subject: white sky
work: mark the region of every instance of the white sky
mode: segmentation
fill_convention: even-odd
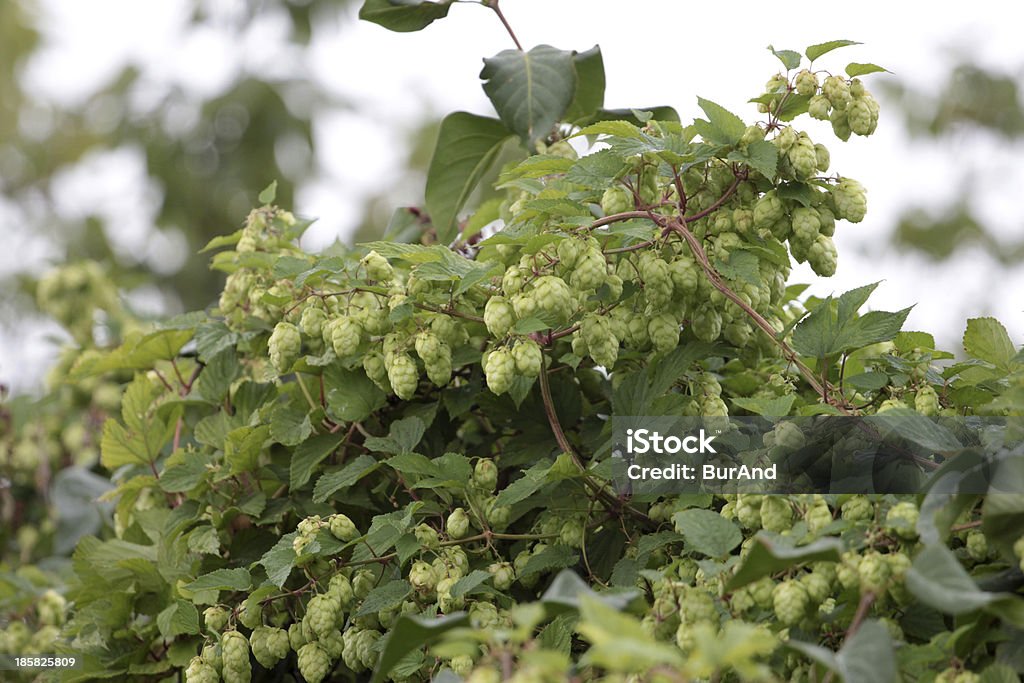
[[[323,163],[323,178],[298,192],[296,213],[321,219],[306,237],[308,248],[317,248],[352,230],[365,197],[402,163],[401,135],[388,131],[413,128],[425,112],[442,113],[456,109],[492,113],[477,79],[483,58],[512,45],[496,18],[482,6],[455,4],[447,18],[419,33],[397,34],[365,22],[320,23],[309,57],[286,45],[282,17],[265,15],[252,24],[241,41],[229,41],[217,26],[185,34],[190,1],[139,2],[135,0],[40,0],[48,46],[24,74],[39,98],[74,105],[128,62],[140,65],[155,101],[164,88],[175,84],[204,97],[219,94],[243,69],[270,75],[300,68],[322,89],[356,106],[320,117],[315,128],[317,151]],[[865,42],[822,57],[815,65],[840,71],[848,61],[876,62],[925,89],[938,87],[953,60],[953,48],[987,65],[1022,68],[1024,53],[1018,32],[1024,12],[1005,2],[972,2],[970,12],[945,11],[935,3],[864,2],[851,3],[791,2],[776,6],[644,0],[503,0],[503,10],[525,46],[547,43],[567,50],[601,45],[607,73],[606,107],[673,104],[685,120],[699,114],[695,96],[707,97],[751,120],[757,114],[747,101],[780,66],[764,46],[801,50],[808,45],[842,37]],[[886,236],[901,208],[933,199],[941,208],[970,161],[992,169],[979,185],[985,215],[1005,236],[1024,234],[1024,210],[1020,205],[1022,147],[986,139],[961,140],[943,147],[907,140],[895,111],[884,103],[877,135],[841,143],[816,121],[800,125],[832,150],[832,169],[863,181],[869,188],[869,216],[859,225],[840,224],[836,239],[840,257],[837,275],[826,282],[806,270],[796,270],[793,281],[818,281],[813,291],[828,294],[884,278],[870,305],[890,310],[916,304],[907,327],[938,332],[947,345],[954,345],[967,317],[993,313],[1005,322],[1015,340],[1024,342],[1024,268],[1003,269],[982,253],[966,254],[954,262],[934,266],[918,256],[890,253]],[[142,157],[131,152],[96,157],[58,182],[57,205],[69,217],[95,211],[120,217],[118,238],[125,250],[154,249],[149,233],[154,189],[144,185]],[[27,388],[52,356],[48,346],[27,340],[44,331],[0,333],[1,377],[19,367],[16,384]],[[42,261],[48,251],[24,235],[19,257],[0,255],[0,273]],[[226,22],[246,6],[241,0],[207,2]],[[159,244],[150,261],[175,250]],[[871,89],[886,75],[865,78]]]

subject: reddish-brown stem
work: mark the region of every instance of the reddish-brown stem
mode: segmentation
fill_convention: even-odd
[[[519,51],[524,51],[524,50],[512,28],[499,6],[499,0],[485,0],[484,4],[494,11]]]

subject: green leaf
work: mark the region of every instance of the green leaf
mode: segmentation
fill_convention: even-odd
[[[794,350],[806,356],[819,358],[893,339],[900,330],[911,308],[895,312],[872,311],[856,318],[856,313],[879,284],[875,283],[846,292],[839,297],[834,308],[830,297],[821,302],[806,318],[796,325],[792,335]]]
[[[735,144],[739,142],[747,127],[740,118],[714,102],[698,97],[698,104],[707,116],[719,139],[726,144]]]
[[[564,116],[567,121],[575,122],[587,119],[593,116],[604,104],[605,86],[605,71],[600,47],[596,45],[589,50],[574,54],[573,61],[576,77],[575,81],[576,85],[573,99]]]
[[[451,588],[451,596],[457,598],[465,595],[482,584],[489,579],[491,575],[488,571],[480,570],[474,570],[458,580]]]
[[[396,579],[376,587],[367,595],[359,609],[354,613],[353,617],[360,617],[375,613],[382,610],[392,609],[401,604],[408,595],[412,592],[412,588],[408,581],[401,579]]]
[[[392,455],[414,452],[416,448],[422,439],[426,429],[424,422],[419,417],[409,417],[392,422],[387,437],[368,437],[364,443],[366,447],[372,450]]]
[[[305,404],[297,401],[287,401],[277,404],[272,411],[270,421],[270,436],[276,442],[286,446],[293,447],[307,439],[313,431],[309,413]]]
[[[540,45],[527,52],[516,50],[505,50],[484,61],[485,65],[480,75],[484,90],[494,106],[502,122],[532,148],[536,141],[547,136],[555,125],[566,113],[572,100],[576,85],[576,75],[573,63],[573,53],[557,49],[547,45]]]
[[[315,484],[313,494],[313,501],[317,503],[325,502],[335,493],[351,486],[378,467],[379,463],[371,456],[362,453],[354,460],[338,470],[323,474]]]
[[[791,50],[776,50],[773,46],[769,45],[767,49],[780,60],[787,71],[795,69],[799,67],[801,60],[801,56],[798,52]]]
[[[394,32],[412,32],[421,30],[433,22],[447,16],[450,6],[454,0],[440,0],[436,2],[430,2],[423,0],[365,0],[359,12],[359,18],[377,24]]]
[[[432,223],[438,232],[440,242],[447,244],[456,238],[458,231],[458,215],[483,175],[493,163],[502,145],[511,137],[511,133],[500,121],[464,112],[455,112],[442,119],[438,138],[427,174],[425,202]]]
[[[958,615],[989,607],[1001,600],[1012,599],[1012,594],[992,593],[980,589],[950,550],[943,545],[934,545],[925,548],[918,554],[906,575],[906,585],[912,595],[925,604],[947,614]]]
[[[210,462],[207,456],[197,452],[179,450],[168,459],[159,481],[161,489],[167,492],[174,493],[186,492],[198,485],[207,475]]]
[[[720,558],[729,554],[731,550],[740,544],[743,539],[741,531],[733,522],[710,510],[700,509],[688,509],[677,513],[672,517],[676,528],[684,537],[688,546],[709,557]]]
[[[199,620],[197,608],[191,603],[182,599],[177,599],[157,615],[157,626],[163,638],[168,639],[184,634],[194,635],[199,633]]]
[[[770,417],[788,416],[795,400],[795,396],[790,394],[782,396],[769,398],[761,397],[742,398],[738,397],[730,399],[733,404],[742,409],[758,415]]]
[[[248,426],[235,429],[228,433],[224,446],[225,460],[230,467],[230,472],[234,474],[251,471],[255,469],[260,455],[269,435],[270,428],[264,424],[254,427]]]
[[[862,43],[849,40],[834,40],[814,45],[807,47],[805,53],[808,59],[812,62],[821,56],[836,49],[847,46],[858,45]]]
[[[811,206],[814,202],[817,194],[810,186],[804,183],[794,181],[780,184],[777,190],[777,194],[780,199],[792,200],[798,202],[805,207]]]
[[[463,611],[438,617],[420,615],[403,615],[398,618],[387,635],[383,648],[372,678],[371,683],[381,683],[396,665],[405,655],[434,641],[446,632],[456,628],[468,626],[469,622],[468,616]]]
[[[621,157],[609,148],[582,157],[573,164],[566,174],[566,180],[589,188],[604,189],[610,186],[625,167],[625,163]]]
[[[528,498],[541,488],[547,481],[551,465],[550,461],[544,460],[536,463],[523,473],[522,477],[514,481],[498,493],[494,501],[495,506],[511,506]]]
[[[325,369],[324,376],[328,415],[336,420],[344,422],[357,422],[365,419],[386,404],[386,396],[363,372],[346,370],[337,365]]]
[[[758,258],[753,252],[740,248],[730,251],[727,262],[716,258],[714,264],[716,269],[725,277],[730,280],[745,282],[756,286],[761,283]]]
[[[1005,664],[998,663],[994,663],[982,671],[978,683],[1019,683],[1020,678],[1014,670]]]
[[[249,571],[244,568],[235,568],[229,569],[225,568],[212,571],[199,577],[195,580],[185,585],[185,589],[191,592],[197,592],[207,590],[247,591],[253,586]]]
[[[728,160],[744,163],[770,180],[774,179],[777,171],[778,157],[778,148],[770,142],[763,140],[758,140],[749,144],[746,150],[735,150],[729,153]]]
[[[317,465],[340,445],[345,435],[340,429],[337,433],[328,433],[311,437],[297,447],[291,460],[289,488],[293,491],[297,490],[307,483]]]
[[[281,537],[276,544],[263,555],[258,563],[265,568],[269,581],[278,588],[282,587],[287,580],[295,564],[296,556],[293,547],[293,541],[297,532],[292,532]]]
[[[879,72],[888,72],[888,70],[878,65],[870,63],[851,63],[846,66],[846,73],[850,78]]]
[[[639,595],[639,591],[634,589],[621,591],[602,593],[597,593],[577,574],[568,568],[558,573],[539,600],[547,608],[549,616],[571,610],[579,610],[582,599],[595,599],[614,609],[619,610],[623,609]]]
[[[150,370],[158,360],[169,360],[175,358],[181,349],[193,336],[193,329],[172,329],[159,330],[145,334],[138,332],[129,333],[120,347],[106,353],[84,353],[74,366],[70,374],[71,380],[78,380],[116,370]]]
[[[595,598],[583,596],[580,606],[580,621],[576,629],[592,646],[580,661],[581,665],[591,665],[619,672],[647,673],[662,665],[682,669],[687,661],[674,645],[659,642],[649,636],[635,617],[621,612]]]
[[[580,557],[567,546],[555,545],[557,546],[549,546],[529,559],[523,569],[520,575],[525,576],[535,573],[541,573],[550,571],[554,569],[561,569],[575,565]]]
[[[258,194],[258,200],[261,204],[268,205],[273,203],[276,199],[277,185],[277,181],[274,180],[263,190]]]
[[[1002,369],[1008,369],[1017,352],[1004,326],[994,318],[976,318],[968,320],[967,327],[963,337],[963,345],[968,354],[975,358],[991,363]]]
[[[852,636],[847,638],[836,657],[836,668],[841,675],[844,683],[891,683],[899,680],[895,651],[888,629],[881,621],[869,619],[864,621]]]
[[[840,540],[833,538],[822,538],[802,546],[795,546],[781,537],[773,538],[763,533],[756,536],[752,547],[741,565],[726,586],[726,590],[732,591],[759,579],[806,563],[821,561],[839,562],[843,551],[843,545]]]

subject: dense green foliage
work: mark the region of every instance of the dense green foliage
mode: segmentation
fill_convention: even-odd
[[[832,41],[798,52],[774,51],[784,67],[753,100],[763,117],[751,125],[711,101],[697,100],[706,117],[684,126],[670,111],[604,111],[601,51],[507,50],[486,61],[481,77],[499,118],[456,113],[444,119],[427,186],[427,211],[398,213],[394,233],[420,226],[416,241],[385,240],[314,256],[295,246],[307,223],[276,205],[271,185],[240,231],[210,242],[212,268],[228,273],[225,288],[212,308],[143,327],[119,307],[115,285],[88,263],[59,269],[39,289],[40,305],[69,328],[77,344],[54,371],[50,401],[5,405],[3,444],[12,500],[36,501],[9,514],[21,554],[2,567],[3,653],[73,652],[85,662],[60,680],[274,680],[567,680],[832,680],[1013,681],[1024,668],[1021,457],[991,463],[1007,493],[986,496],[933,489],[919,496],[705,494],[626,497],[608,479],[612,415],[1020,415],[1024,408],[1024,358],[997,321],[969,320],[961,363],[922,332],[900,331],[908,311],[861,313],[874,284],[831,298],[798,300],[803,288],[787,283],[793,258],[827,278],[837,266],[833,233],[865,218],[865,186],[830,171],[829,149],[796,127],[802,116],[828,121],[839,140],[875,131],[879,109],[860,77],[884,69],[851,63],[843,74],[818,70],[816,61],[851,41]],[[416,30],[445,15],[449,4],[366,1],[363,16],[397,30]],[[506,196],[460,216],[483,172],[511,138],[525,150],[497,179]],[[780,422],[764,447],[789,448],[800,438]],[[921,466],[955,468],[955,455],[944,452]],[[90,503],[102,491],[107,510]]]

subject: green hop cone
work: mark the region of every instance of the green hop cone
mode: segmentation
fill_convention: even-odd
[[[892,506],[886,514],[885,525],[886,530],[904,539],[912,539],[917,537],[916,528],[919,516],[919,510],[915,503],[908,501],[903,501]]]
[[[931,385],[926,385],[917,390],[914,401],[915,410],[919,413],[926,416],[933,416],[938,415],[941,410],[941,404],[936,390]]]
[[[488,458],[482,458],[477,461],[474,467],[472,478],[472,482],[474,486],[481,490],[489,492],[493,492],[497,486],[498,476],[498,467],[492,459]]]
[[[607,281],[607,263],[604,255],[599,248],[591,247],[581,253],[570,275],[570,282],[574,288],[583,291],[593,290],[598,288]]]
[[[855,522],[860,521],[868,521],[874,518],[875,512],[873,503],[867,498],[861,495],[855,495],[842,504],[841,509],[841,516],[843,520]]]
[[[526,377],[536,377],[540,374],[543,364],[543,355],[539,345],[531,339],[524,339],[516,342],[512,349],[512,354],[515,364],[516,370],[522,375]]]
[[[815,572],[804,574],[799,579],[807,594],[812,603],[819,604],[825,601],[831,595],[831,584],[825,576]]]
[[[410,569],[408,576],[409,582],[418,593],[427,595],[433,592],[436,586],[438,579],[437,573],[431,564],[423,561],[415,561]]]
[[[423,549],[435,549],[439,547],[439,539],[437,531],[432,527],[422,522],[413,529],[418,543]]]
[[[615,186],[607,189],[603,194],[601,200],[601,208],[605,216],[630,211],[634,209],[634,203],[633,198],[629,191],[622,187]]]
[[[227,623],[230,614],[229,610],[221,606],[215,605],[205,609],[203,613],[205,625],[211,631],[218,632],[222,630]]]
[[[447,355],[450,357],[450,350],[446,351],[446,346],[433,332],[421,332],[415,337],[414,347],[419,357],[426,363],[439,359]]]
[[[301,622],[297,622],[290,625],[287,632],[289,640],[289,644],[292,650],[297,651],[308,642],[304,634]]]
[[[320,594],[311,598],[307,606],[305,617],[310,629],[318,638],[337,630],[341,610],[339,601],[329,594]]]
[[[795,79],[795,86],[798,94],[804,96],[812,96],[818,91],[818,80],[816,75],[808,70],[804,69],[798,73]]]
[[[673,350],[678,346],[680,334],[680,326],[676,318],[668,313],[661,313],[651,317],[647,325],[647,329],[650,341],[657,352],[666,353]]]
[[[846,110],[834,109],[828,118],[830,122],[834,133],[836,137],[843,141],[848,141],[852,132],[850,126]]]
[[[787,154],[795,143],[796,143],[798,138],[796,133],[792,127],[786,127],[780,130],[773,142],[778,149],[780,154]]]
[[[775,190],[771,190],[758,199],[754,207],[753,214],[754,226],[759,229],[769,229],[779,220],[785,215],[785,208],[781,200],[779,199]]]
[[[817,120],[828,120],[832,106],[828,98],[820,94],[811,97],[808,106],[808,111],[811,117]]]
[[[657,257],[641,259],[641,276],[644,282],[644,293],[646,301],[652,306],[659,308],[668,304],[672,297],[673,285],[668,263]]]
[[[786,499],[780,496],[768,495],[761,500],[760,515],[762,527],[767,530],[778,532],[786,531],[792,528],[793,520],[793,509]]]
[[[862,221],[866,213],[867,207],[866,191],[858,181],[843,177],[831,192],[836,208],[836,217],[854,223]]]
[[[787,580],[778,584],[773,591],[773,610],[780,622],[788,626],[794,626],[804,619],[810,605],[810,599],[804,586],[796,580]]]
[[[710,304],[704,303],[696,309],[691,317],[691,328],[695,336],[701,341],[710,342],[717,340],[721,333],[722,327],[722,317],[720,312]]]
[[[251,678],[251,666],[249,654],[249,643],[245,636],[237,631],[228,631],[222,635],[221,644],[223,668],[222,672],[224,683],[248,683]]]
[[[388,375],[384,358],[379,352],[374,351],[366,354],[363,358],[362,365],[367,376],[377,386],[387,393],[391,393],[391,387],[388,379]]]
[[[810,265],[816,274],[825,277],[830,277],[835,274],[837,265],[837,251],[832,238],[824,235],[819,235],[807,250],[807,260]]]
[[[535,281],[532,293],[540,309],[551,319],[559,323],[563,323],[569,318],[574,301],[574,297],[567,283],[558,276],[541,276]]]
[[[850,130],[860,136],[867,136],[873,133],[877,127],[878,115],[878,105],[870,95],[867,95],[853,99],[847,113]]]
[[[558,257],[560,265],[566,268],[572,268],[576,263],[582,251],[582,242],[574,238],[570,237],[560,241],[556,249],[556,253]]]
[[[343,316],[328,322],[324,329],[329,333],[330,337],[329,343],[339,358],[346,358],[356,354],[363,334],[362,326],[354,319],[348,316]]]
[[[343,574],[338,573],[331,577],[328,586],[328,595],[344,609],[351,605],[354,599],[354,591],[350,579]]]
[[[289,642],[288,633],[282,629],[262,626],[254,629],[250,637],[250,642],[253,655],[263,667],[269,669],[274,667],[276,663],[285,657],[289,651]]]
[[[515,571],[511,563],[505,562],[497,562],[490,564],[487,571],[491,574],[493,587],[498,590],[503,591],[510,588],[515,578]]]
[[[792,221],[792,233],[790,237],[790,242],[797,241],[804,245],[810,246],[817,238],[819,234],[820,224],[820,216],[818,211],[812,207],[798,207],[793,210],[791,215]]]
[[[275,327],[268,341],[268,351],[271,364],[279,374],[285,373],[297,358],[301,350],[301,335],[298,328],[293,324],[285,322],[279,322]]]
[[[468,516],[464,508],[458,507],[450,513],[446,521],[445,529],[450,538],[456,540],[464,538],[468,534],[470,525]]]
[[[297,661],[299,670],[304,679],[310,683],[320,683],[327,675],[330,669],[331,663],[329,656],[318,643],[306,643],[297,652]]]
[[[522,269],[516,266],[508,267],[502,277],[502,290],[506,296],[512,296],[519,293],[523,288],[525,281],[525,274]]]
[[[404,400],[411,399],[415,394],[418,386],[419,374],[415,362],[407,354],[400,354],[393,359],[387,371],[387,376],[391,386],[398,397]]]
[[[766,132],[765,128],[755,125],[751,125],[746,128],[742,136],[739,144],[741,147],[745,147],[753,143],[764,139]]]
[[[822,92],[836,110],[845,111],[850,104],[851,96],[849,83],[840,76],[829,76],[824,81],[822,87]]]
[[[608,318],[595,314],[587,314],[580,323],[580,331],[587,345],[591,357],[597,365],[611,368],[617,360],[619,343],[612,330]]]
[[[829,150],[823,145],[817,142],[814,147],[816,158],[816,169],[821,172],[825,172],[829,169],[831,160]]]
[[[217,683],[221,680],[217,671],[214,667],[203,660],[202,657],[196,656],[190,660],[185,672],[185,683]]]
[[[334,514],[329,519],[329,529],[332,535],[339,540],[346,542],[353,540],[361,535],[355,525],[349,517],[343,514]]]
[[[984,532],[976,529],[972,529],[968,533],[965,545],[970,557],[977,562],[981,562],[987,559],[989,552],[988,543]]]
[[[515,312],[508,300],[500,296],[493,296],[488,300],[484,310],[484,322],[489,334],[498,339],[503,339],[515,323]]]
[[[493,394],[500,395],[506,392],[510,389],[515,378],[515,361],[510,351],[504,348],[499,348],[491,351],[484,360],[484,371],[488,387]]]
[[[890,565],[878,551],[869,551],[861,557],[857,570],[861,591],[882,594],[891,576]]]
[[[798,179],[806,179],[812,177],[817,172],[817,154],[813,143],[805,134],[801,133],[796,142],[790,149],[787,155]]]
[[[1022,536],[1016,540],[1013,546],[1013,552],[1018,561],[1021,571],[1024,571],[1024,536]]]
[[[700,270],[698,265],[692,260],[684,256],[673,261],[669,266],[669,272],[675,291],[684,296],[691,296],[697,293],[700,280]]]
[[[394,274],[393,269],[388,260],[372,249],[368,254],[361,259],[360,263],[365,269],[366,275],[368,280],[383,281],[391,280]]]
[[[238,621],[247,628],[252,629],[263,624],[263,607],[258,601],[251,598],[246,598],[242,603],[238,611]]]
[[[310,305],[304,309],[300,318],[299,326],[303,334],[311,338],[322,338],[323,325],[327,322],[327,314],[323,309],[317,306]]]

